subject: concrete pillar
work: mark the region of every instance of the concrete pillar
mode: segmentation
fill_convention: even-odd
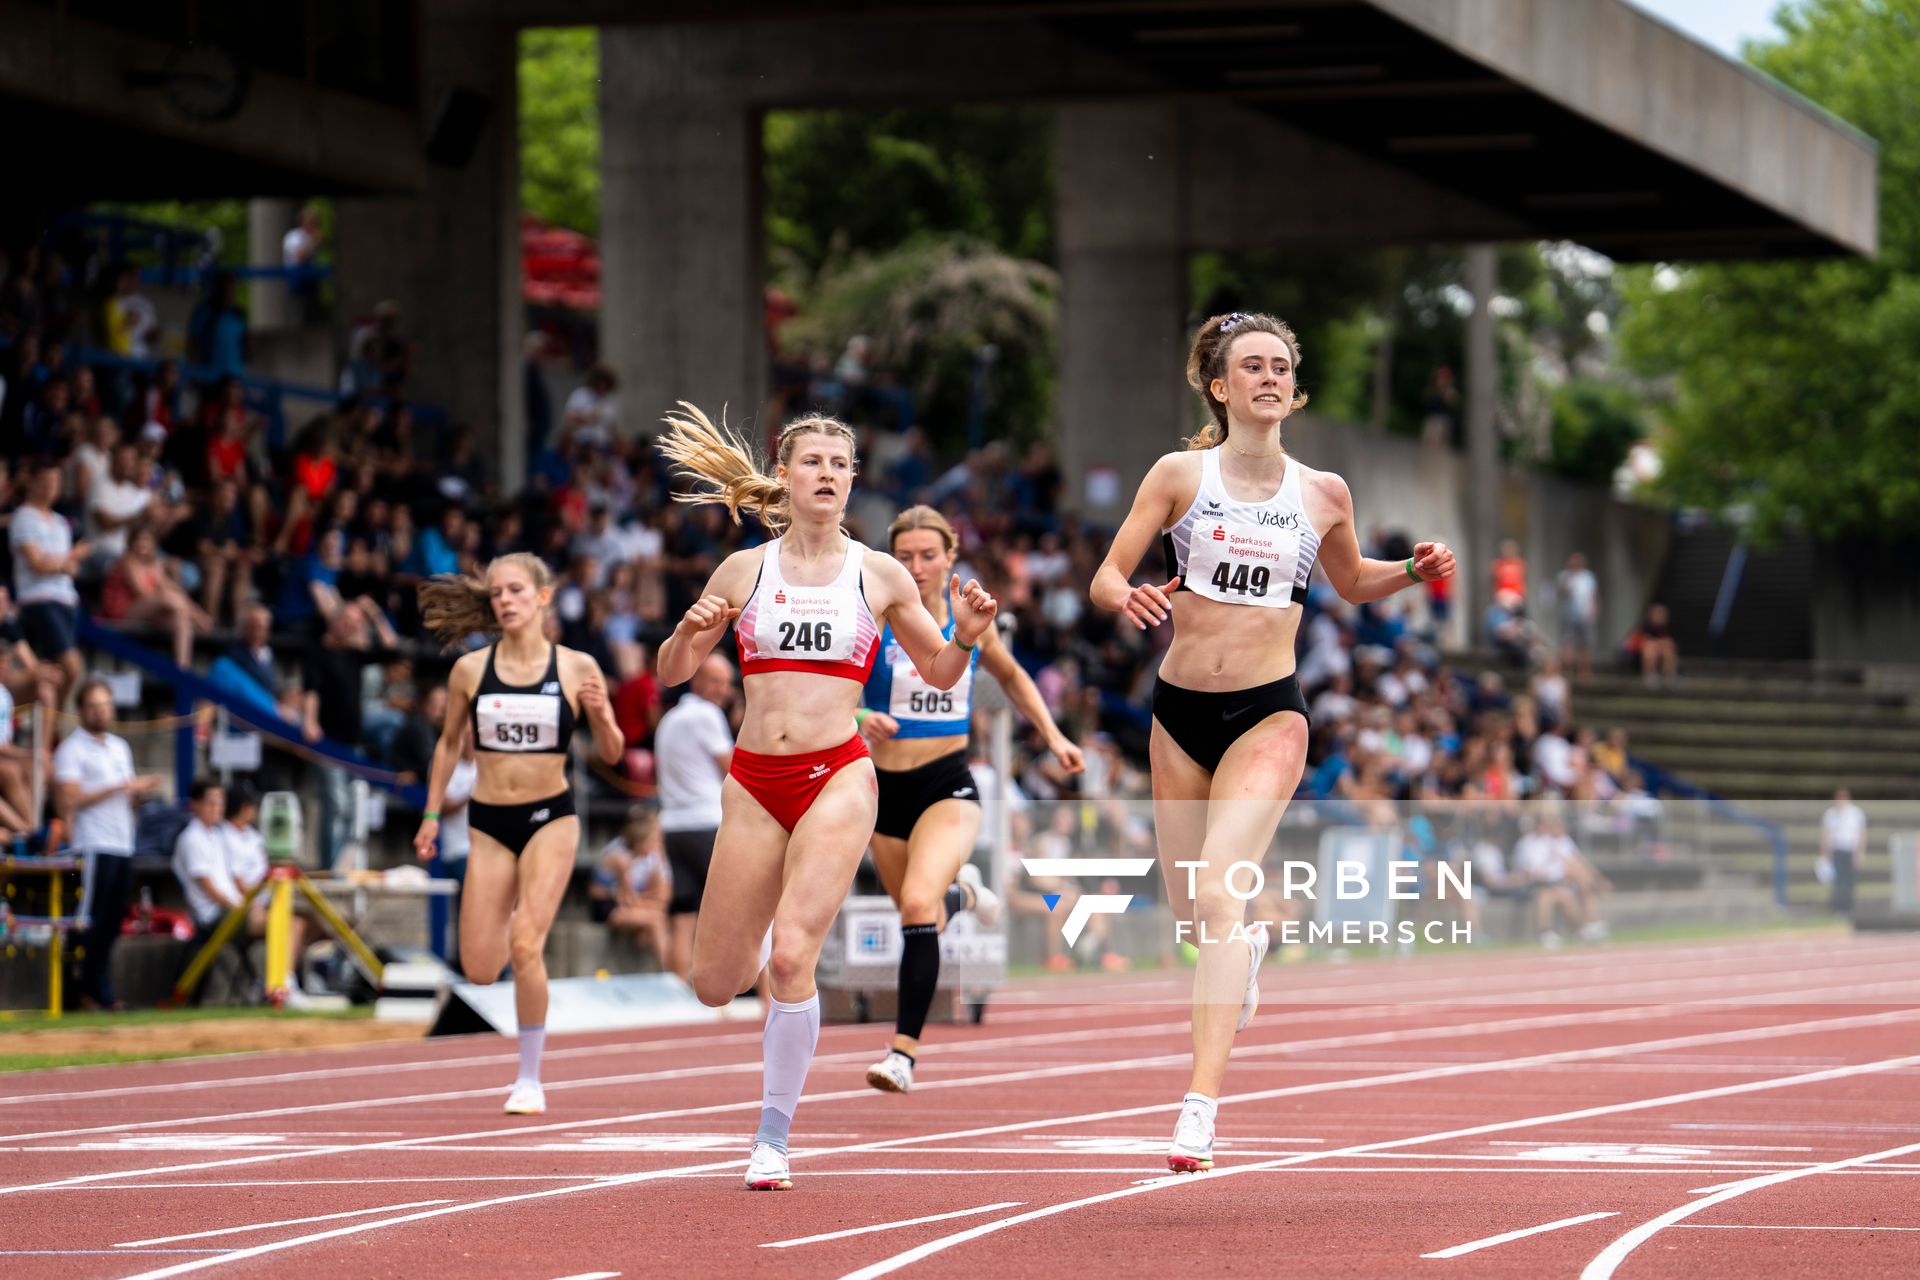
[[[254,266],[276,266],[282,263],[282,239],[298,218],[298,205],[292,200],[263,198],[248,201],[248,264]],[[248,294],[250,329],[257,331],[275,331],[289,327],[292,322],[288,288],[283,280],[257,279],[250,283]]]
[[[1184,206],[1183,138],[1178,107],[1156,104],[1063,105],[1056,112],[1056,183],[1062,292],[1059,434],[1062,467],[1072,487],[1064,503],[1097,521],[1114,522],[1123,517],[1147,468],[1202,423],[1203,411],[1185,384],[1187,263],[1181,212]],[[1086,478],[1104,467],[1117,472],[1117,486],[1090,502]]]
[[[520,287],[516,31],[498,20],[492,0],[428,0],[421,13],[421,145],[449,91],[460,88],[482,95],[490,104],[463,164],[427,163],[424,191],[401,197],[341,199],[336,203],[335,240],[342,331],[384,298],[400,304],[402,331],[417,344],[408,396],[475,428],[482,452],[493,461],[502,491],[515,492],[525,479],[525,429],[522,374],[524,314]]]
[[[1498,379],[1494,319],[1490,305],[1496,288],[1496,257],[1493,245],[1478,243],[1467,249],[1467,287],[1474,300],[1467,330],[1466,371],[1467,489],[1463,503],[1471,536],[1464,555],[1458,555],[1457,608],[1466,612],[1467,634],[1477,643],[1487,642],[1481,626],[1491,589],[1491,565],[1500,535],[1503,488],[1495,414]]]
[[[650,432],[677,400],[689,400],[716,416],[725,404],[730,423],[751,423],[754,439],[769,425],[760,421],[768,374],[764,330],[761,213],[761,110],[753,103],[758,78],[740,74],[734,54],[751,59],[747,36],[718,27],[654,28],[636,26],[601,29],[602,98],[601,205],[601,358],[619,377],[622,418],[627,429]]]

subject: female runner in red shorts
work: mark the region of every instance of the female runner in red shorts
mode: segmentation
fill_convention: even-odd
[[[745,712],[722,797],[722,815],[694,944],[692,983],[703,1003],[726,1004],[767,966],[772,998],[765,1034],[763,1107],[746,1172],[746,1186],[758,1190],[790,1189],[787,1136],[819,1034],[816,959],[873,832],[877,808],[875,773],[854,716],[876,657],[883,621],[932,687],[950,689],[970,668],[973,646],[992,623],[998,605],[976,581],[953,585],[954,638],[945,641],[910,575],[896,560],[850,539],[840,527],[856,470],[852,430],[830,417],[803,417],[780,434],[774,476],[764,475],[738,437],[684,402],[658,443],[661,452],[706,484],[680,501],[723,501],[735,517],[753,511],[781,536],[726,559],[659,651],[658,678],[668,686],[687,681],[735,620],[744,681]]]

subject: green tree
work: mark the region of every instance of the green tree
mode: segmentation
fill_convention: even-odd
[[[599,63],[598,32],[593,28],[535,28],[521,32],[518,59],[522,207],[545,222],[589,235],[598,233],[600,168]]]
[[[1016,258],[1050,261],[1052,253],[1052,160],[1050,116],[1043,108],[987,106],[769,112],[763,127],[766,231],[773,270],[782,285],[804,291],[812,278],[838,256],[888,251],[926,233],[963,235]]]
[[[1630,448],[1646,434],[1641,397],[1630,387],[1592,377],[1577,377],[1553,389],[1551,404],[1551,451],[1547,461],[1551,469],[1572,478],[1605,487]]]
[[[950,450],[965,445],[960,432],[971,410],[976,358],[986,346],[994,349],[985,426],[988,437],[1029,440],[1051,419],[1059,279],[1042,264],[1011,257],[969,238],[927,236],[890,251],[843,260],[821,272],[808,309],[782,335],[798,348],[837,353],[855,333],[872,338],[872,366],[895,373],[914,394],[918,415],[936,445]]]
[[[1912,447],[1920,422],[1920,296],[1920,211],[1911,196],[1920,186],[1920,0],[1808,0],[1778,12],[1782,40],[1745,49],[1755,66],[1860,127],[1877,140],[1880,150],[1880,256],[1806,263],[1717,264],[1635,271],[1630,280],[1621,347],[1640,372],[1672,379],[1662,444],[1665,485],[1677,500],[1718,509],[1746,503],[1762,535],[1797,526],[1825,539],[1864,533],[1883,537],[1920,532],[1920,474]]]

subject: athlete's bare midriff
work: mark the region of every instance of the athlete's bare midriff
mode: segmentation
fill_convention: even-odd
[[[965,734],[923,738],[891,738],[869,744],[876,768],[892,772],[902,772],[918,768],[967,748],[969,740]]]
[[[523,804],[557,795],[570,789],[567,767],[568,755],[556,753],[529,753],[522,755],[500,752],[476,753],[476,774],[473,798],[484,804]]]
[[[1162,679],[1181,688],[1209,692],[1251,688],[1283,679],[1295,671],[1295,638],[1302,614],[1299,606],[1278,610],[1227,604],[1179,591],[1172,596],[1174,637],[1158,671]]]
[[[827,750],[844,744],[855,732],[854,713],[862,697],[862,684],[846,678],[806,671],[772,671],[745,676],[743,683],[746,711],[737,742],[739,748],[762,754],[783,755]]]

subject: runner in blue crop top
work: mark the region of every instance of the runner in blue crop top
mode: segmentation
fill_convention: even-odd
[[[983,635],[964,676],[949,690],[937,690],[923,680],[888,632],[883,634],[875,668],[866,683],[860,726],[870,745],[878,778],[878,811],[871,848],[877,870],[901,914],[903,939],[896,1032],[887,1055],[867,1072],[870,1085],[888,1092],[906,1092],[911,1086],[916,1051],[939,976],[939,934],[953,912],[971,907],[989,928],[997,918],[997,901],[969,861],[982,820],[977,790],[968,760],[973,681],[981,666],[1002,685],[1015,707],[1045,735],[1048,748],[1070,774],[1085,768],[1079,749],[1061,734],[1034,684],[991,627]],[[947,596],[958,543],[945,519],[930,507],[916,506],[902,513],[889,529],[889,549],[919,584],[924,604],[950,637],[954,626]]]

